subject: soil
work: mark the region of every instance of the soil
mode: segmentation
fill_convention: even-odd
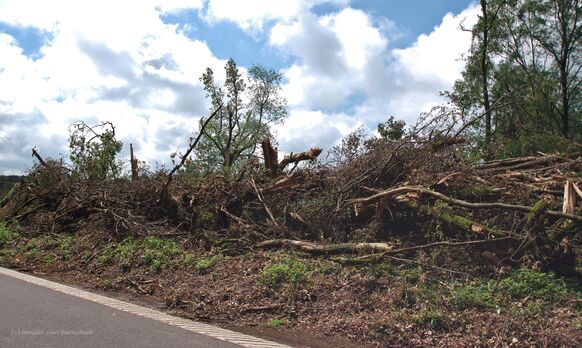
[[[528,310],[528,298],[516,300],[502,308],[455,308],[449,301],[450,289],[465,278],[460,275],[414,265],[399,265],[391,271],[384,271],[365,266],[342,266],[323,257],[315,258],[306,254],[282,251],[250,251],[241,255],[223,256],[212,268],[201,271],[185,264],[182,255],[173,257],[167,265],[158,270],[137,261],[141,256],[137,253],[130,265],[114,261],[104,265],[97,261],[109,243],[107,231],[85,230],[74,235],[70,252],[64,255],[56,243],[39,243],[33,254],[26,246],[30,239],[22,236],[9,245],[11,251],[0,261],[3,265],[129,301],[160,309],[171,314],[209,323],[299,347],[363,347],[442,346],[470,347],[479,346],[553,346],[576,347],[582,344],[580,297],[551,302],[535,301],[537,311]],[[298,285],[283,281],[277,286],[267,286],[259,280],[266,267],[283,263],[290,259],[305,263],[308,278]],[[468,248],[467,253],[441,254],[433,256],[432,263],[446,256],[449,267],[475,274],[486,270],[472,269],[471,252]],[[186,238],[182,244],[185,251],[202,256],[212,254],[190,246]],[[280,320],[280,327],[268,327],[273,320]]]

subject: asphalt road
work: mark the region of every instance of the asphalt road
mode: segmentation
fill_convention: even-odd
[[[217,348],[238,347],[240,346],[155,320],[147,318],[53,290],[2,274],[0,274],[0,347],[202,347]]]

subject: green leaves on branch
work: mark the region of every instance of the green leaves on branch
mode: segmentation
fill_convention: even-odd
[[[72,124],[69,128],[69,139],[70,157],[73,167],[73,175],[86,180],[97,181],[116,178],[120,176],[122,168],[122,163],[116,159],[116,155],[121,151],[123,144],[115,138],[115,128],[111,122],[103,122],[94,126],[89,126],[81,120]]]

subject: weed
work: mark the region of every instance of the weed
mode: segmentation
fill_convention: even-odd
[[[281,319],[273,319],[266,322],[265,326],[269,328],[278,328],[286,324],[286,321]]]
[[[140,243],[132,237],[127,237],[116,247],[115,252],[119,257],[119,261],[121,265],[126,266],[131,265],[134,258],[134,255],[140,247]]]
[[[496,301],[489,287],[485,284],[476,282],[465,284],[458,289],[454,294],[452,301],[459,309],[463,309],[471,307],[484,308],[495,308],[497,305]]]
[[[381,262],[383,263],[378,263],[370,265],[367,270],[371,277],[378,279],[388,276],[396,276],[398,273],[398,269],[392,264],[388,262]]]
[[[554,301],[564,297],[569,291],[565,281],[561,278],[557,278],[555,274],[536,271],[525,268],[521,268],[510,275],[502,279],[493,279],[486,281],[475,281],[464,285],[455,291],[452,300],[455,305],[461,309],[469,307],[486,308],[497,308],[502,302],[521,299],[528,297],[535,299],[550,301]],[[536,315],[540,313],[535,304],[531,303],[525,309],[528,314]]]
[[[321,275],[325,275],[338,274],[342,271],[342,266],[334,262],[329,262],[331,263],[326,263],[321,266],[318,271]]]
[[[180,251],[180,248],[176,242],[170,240],[166,240],[154,237],[147,237],[144,242],[144,247],[143,260],[146,265],[149,265],[156,270],[159,270],[167,266],[170,257],[176,254]]]
[[[446,328],[446,324],[445,319],[443,315],[439,310],[433,309],[427,310],[422,310],[417,313],[413,315],[412,319],[418,324],[435,330],[441,330]]]
[[[279,288],[283,283],[288,283],[296,287],[304,283],[306,283],[309,277],[306,266],[305,264],[299,261],[290,259],[286,259],[281,263],[265,267],[259,276],[258,282],[271,288]]]
[[[555,273],[548,273],[531,270],[525,268],[521,268],[507,277],[498,281],[491,281],[490,287],[497,289],[511,299],[521,299],[529,296],[540,299],[551,301],[558,299],[569,291],[564,280],[556,277]]]
[[[48,266],[50,266],[54,264],[56,260],[54,255],[47,254],[43,259],[43,262]]]
[[[116,247],[112,244],[107,244],[103,249],[98,257],[96,263],[100,266],[104,266],[109,264],[114,257],[116,252]]]
[[[11,258],[16,254],[16,250],[12,250],[0,249],[0,265],[3,265],[8,263],[7,259]]]
[[[190,253],[185,256],[185,260],[186,264],[193,268],[200,273],[204,273],[213,267],[222,259],[222,255],[216,255],[209,257],[202,257],[200,258],[193,254]]]
[[[37,238],[32,238],[26,242],[21,248],[21,251],[28,252],[34,251],[38,251],[39,246],[40,242]]]
[[[0,222],[0,247],[1,247],[5,245],[15,239],[18,235],[13,229],[3,222]]]
[[[62,260],[68,260],[70,257],[72,250],[73,237],[71,236],[65,236],[67,237],[63,237],[60,241],[59,250],[59,254]]]

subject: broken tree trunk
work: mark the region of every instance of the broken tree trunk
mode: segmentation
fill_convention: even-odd
[[[262,143],[262,148],[265,162],[265,166],[269,171],[272,178],[276,177],[278,173],[278,152],[272,146],[268,137],[265,137]]]
[[[565,183],[564,192],[563,204],[563,208],[562,212],[566,214],[574,214],[575,210],[576,200],[576,191],[575,191],[573,183],[569,180],[568,179]]]
[[[135,159],[133,147],[131,143],[130,144],[130,159],[131,167],[132,181],[137,181],[138,179],[138,161],[136,157]]]
[[[47,166],[46,163],[40,155],[36,150],[36,148],[33,148],[32,151],[32,156],[36,157],[40,164],[46,167]]]
[[[308,160],[314,160],[322,153],[322,148],[314,147],[307,151],[296,154],[291,153],[290,155],[286,155],[283,159],[279,164],[279,168],[281,169],[285,168],[288,164],[293,163],[297,163],[301,161]]]

